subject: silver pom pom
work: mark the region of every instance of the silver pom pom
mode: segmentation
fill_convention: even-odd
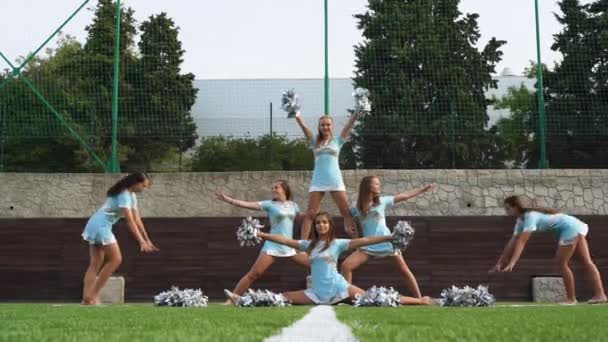
[[[396,226],[394,227],[392,245],[397,249],[405,250],[410,242],[414,237],[415,231],[408,221],[398,221]]]
[[[258,234],[260,229],[265,228],[260,223],[258,219],[252,219],[252,217],[248,217],[245,219],[243,219],[241,224],[238,228],[236,235],[241,247],[246,246],[254,246],[260,244],[262,241]]]
[[[262,238],[258,235],[260,229],[264,228],[264,224],[263,226],[258,219],[251,218],[251,216],[247,216],[241,223],[239,227],[236,232],[236,237],[239,241],[241,247],[246,246],[253,246],[258,245],[262,242]]]
[[[235,305],[241,307],[284,307],[289,305],[289,303],[285,297],[281,294],[274,293],[268,290],[254,290],[250,289],[236,301]]]
[[[355,103],[353,112],[358,114],[362,114],[369,115],[371,112],[371,103],[369,100],[369,90],[362,88],[356,88],[353,94],[354,101]]]
[[[441,306],[470,307],[482,307],[493,306],[495,303],[495,299],[493,295],[489,293],[487,286],[480,285],[476,288],[474,288],[467,286],[460,288],[453,286],[451,288],[445,289],[441,292],[441,298],[438,300]]]
[[[390,288],[380,287],[373,286],[364,293],[356,295],[356,299],[353,306],[360,307],[358,306],[367,307],[371,306],[382,307],[395,307],[400,305],[400,294],[391,287]]]
[[[208,297],[203,295],[202,291],[199,289],[188,289],[180,290],[177,286],[172,286],[170,290],[160,293],[154,297],[154,303],[158,306],[185,307],[206,307],[208,304]]]
[[[294,89],[286,90],[282,95],[281,104],[281,108],[288,113],[288,118],[295,118],[297,112],[300,111],[301,105],[300,106],[299,96]]]

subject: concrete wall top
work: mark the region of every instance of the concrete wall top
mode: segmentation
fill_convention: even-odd
[[[359,180],[366,175],[376,175],[381,178],[384,194],[394,194],[432,182],[438,184],[437,190],[396,206],[386,214],[391,215],[418,216],[439,216],[504,215],[502,200],[507,196],[515,194],[526,196],[539,206],[554,207],[566,213],[582,215],[607,215],[608,203],[605,199],[608,192],[608,170],[349,170],[342,171],[350,203],[355,202]],[[295,199],[303,210],[307,207],[310,171],[263,171],[257,172],[191,173],[151,174],[152,185],[150,189],[139,195],[140,209],[143,217],[198,217],[207,216],[218,217],[251,215],[255,212],[237,208],[216,200],[214,194],[217,189],[240,199],[254,201],[269,199],[271,185],[274,180],[285,179],[291,184]],[[121,176],[104,174],[52,174],[0,173],[0,218],[22,218],[59,217],[70,218],[89,217],[104,202],[106,190]],[[322,209],[338,214],[332,200],[326,196],[322,203]]]

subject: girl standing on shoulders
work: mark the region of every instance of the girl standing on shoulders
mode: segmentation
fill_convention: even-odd
[[[296,113],[296,120],[314,151],[315,164],[310,187],[310,193],[308,209],[302,225],[301,237],[305,240],[309,238],[313,218],[319,211],[321,201],[325,193],[329,192],[343,217],[345,230],[349,236],[356,237],[357,233],[354,221],[348,209],[348,202],[345,187],[339,166],[339,153],[341,148],[350,135],[352,129],[358,117],[358,114],[352,114],[339,136],[334,136],[333,129],[333,119],[328,116],[322,116],[318,121],[317,132],[314,134],[307,126],[300,112]]]

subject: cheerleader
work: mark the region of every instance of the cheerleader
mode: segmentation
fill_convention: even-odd
[[[590,304],[607,303],[607,297],[604,291],[600,274],[591,257],[586,239],[588,231],[588,225],[574,217],[560,213],[555,209],[532,207],[525,206],[521,196],[510,196],[503,201],[507,214],[517,218],[513,235],[505,247],[496,265],[489,272],[511,272],[519,259],[531,234],[538,232],[553,232],[559,239],[556,255],[556,261],[561,273],[566,290],[566,301],[560,304],[571,305],[576,303],[574,276],[568,264],[571,258],[575,254],[582,264],[593,288],[594,296],[587,302]]]
[[[339,166],[339,152],[345,141],[347,140],[359,114],[352,114],[340,135],[334,137],[333,128],[333,119],[327,115],[319,118],[317,132],[315,135],[307,126],[300,112],[296,113],[296,120],[314,151],[315,164],[309,191],[310,194],[307,213],[302,224],[301,236],[305,241],[309,238],[312,221],[312,219],[319,211],[320,203],[325,193],[329,192],[337,206],[341,214],[344,218],[344,226],[348,235],[352,237],[356,237],[357,233],[354,221],[348,209],[347,197],[344,184]]]
[[[113,272],[118,268],[122,261],[121,251],[112,230],[113,225],[121,218],[125,219],[135,239],[139,242],[141,251],[147,253],[158,251],[157,247],[152,243],[145,229],[138,210],[136,193],[142,192],[150,186],[150,182],[144,173],[135,173],[122,178],[107,191],[107,198],[104,205],[89,219],[82,235],[83,239],[90,244],[90,262],[84,277],[83,299],[82,305],[93,305],[100,304],[99,293]]]
[[[352,239],[337,239],[334,225],[329,213],[321,212],[314,217],[315,227],[312,240],[294,240],[284,236],[260,232],[259,236],[266,240],[271,241],[304,251],[310,260],[312,279],[312,288],[302,290],[282,293],[284,297],[293,304],[299,305],[322,304],[335,304],[347,298],[355,300],[357,295],[366,292],[359,288],[348,283],[337,270],[338,257],[346,251],[369,245],[390,241],[392,236],[380,236]],[[417,298],[401,296],[400,303],[404,305],[427,305],[435,303],[430,297]],[[225,290],[226,294],[230,301],[236,303],[240,296]]]
[[[409,200],[423,194],[428,191],[433,189],[434,185],[426,185],[420,188],[400,193],[394,196],[381,196],[381,183],[379,178],[375,176],[366,176],[360,181],[358,199],[355,207],[351,208],[351,212],[361,227],[364,237],[379,236],[389,236],[392,234],[386,224],[385,215],[385,211],[397,203]],[[389,243],[382,243],[360,248],[351,254],[343,263],[341,269],[343,275],[348,282],[352,282],[352,272],[371,258],[389,258],[396,267],[412,294],[417,298],[422,297],[415,277],[406,263],[400,250],[395,248]]]
[[[292,201],[292,196],[290,187],[287,181],[280,180],[272,184],[272,200],[256,202],[249,202],[236,199],[228,196],[221,192],[215,193],[218,199],[232,205],[247,209],[267,212],[271,227],[271,233],[279,235],[291,239],[293,235],[293,228],[295,219],[301,213],[297,204]],[[295,249],[291,247],[282,245],[271,241],[266,241],[257,259],[247,274],[240,279],[233,292],[238,295],[242,295],[257,279],[261,277],[270,266],[275,262],[277,258],[288,258],[296,263],[308,269],[310,264],[305,253],[297,253]],[[224,304],[229,304],[232,302],[228,301]]]

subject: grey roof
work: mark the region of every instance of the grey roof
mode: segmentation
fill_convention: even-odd
[[[312,128],[323,113],[324,83],[323,79],[241,79],[219,80],[195,80],[195,85],[199,90],[196,102],[193,108],[192,113],[197,124],[200,137],[221,135],[232,136],[257,136],[268,133],[270,129],[270,103],[273,102],[273,132],[294,137],[301,136],[301,131],[293,119],[288,119],[280,107],[281,94],[287,89],[294,88],[302,99],[302,112],[308,123]],[[330,80],[330,113],[334,118],[337,127],[342,127],[348,115],[347,109],[353,106],[352,94],[353,90],[352,80],[348,78],[335,78]],[[498,76],[498,89],[493,89],[487,92],[488,97],[496,96],[500,98],[506,94],[509,87],[523,85],[532,89],[535,81],[521,76]],[[509,115],[508,111],[488,108],[491,126],[498,119]]]

